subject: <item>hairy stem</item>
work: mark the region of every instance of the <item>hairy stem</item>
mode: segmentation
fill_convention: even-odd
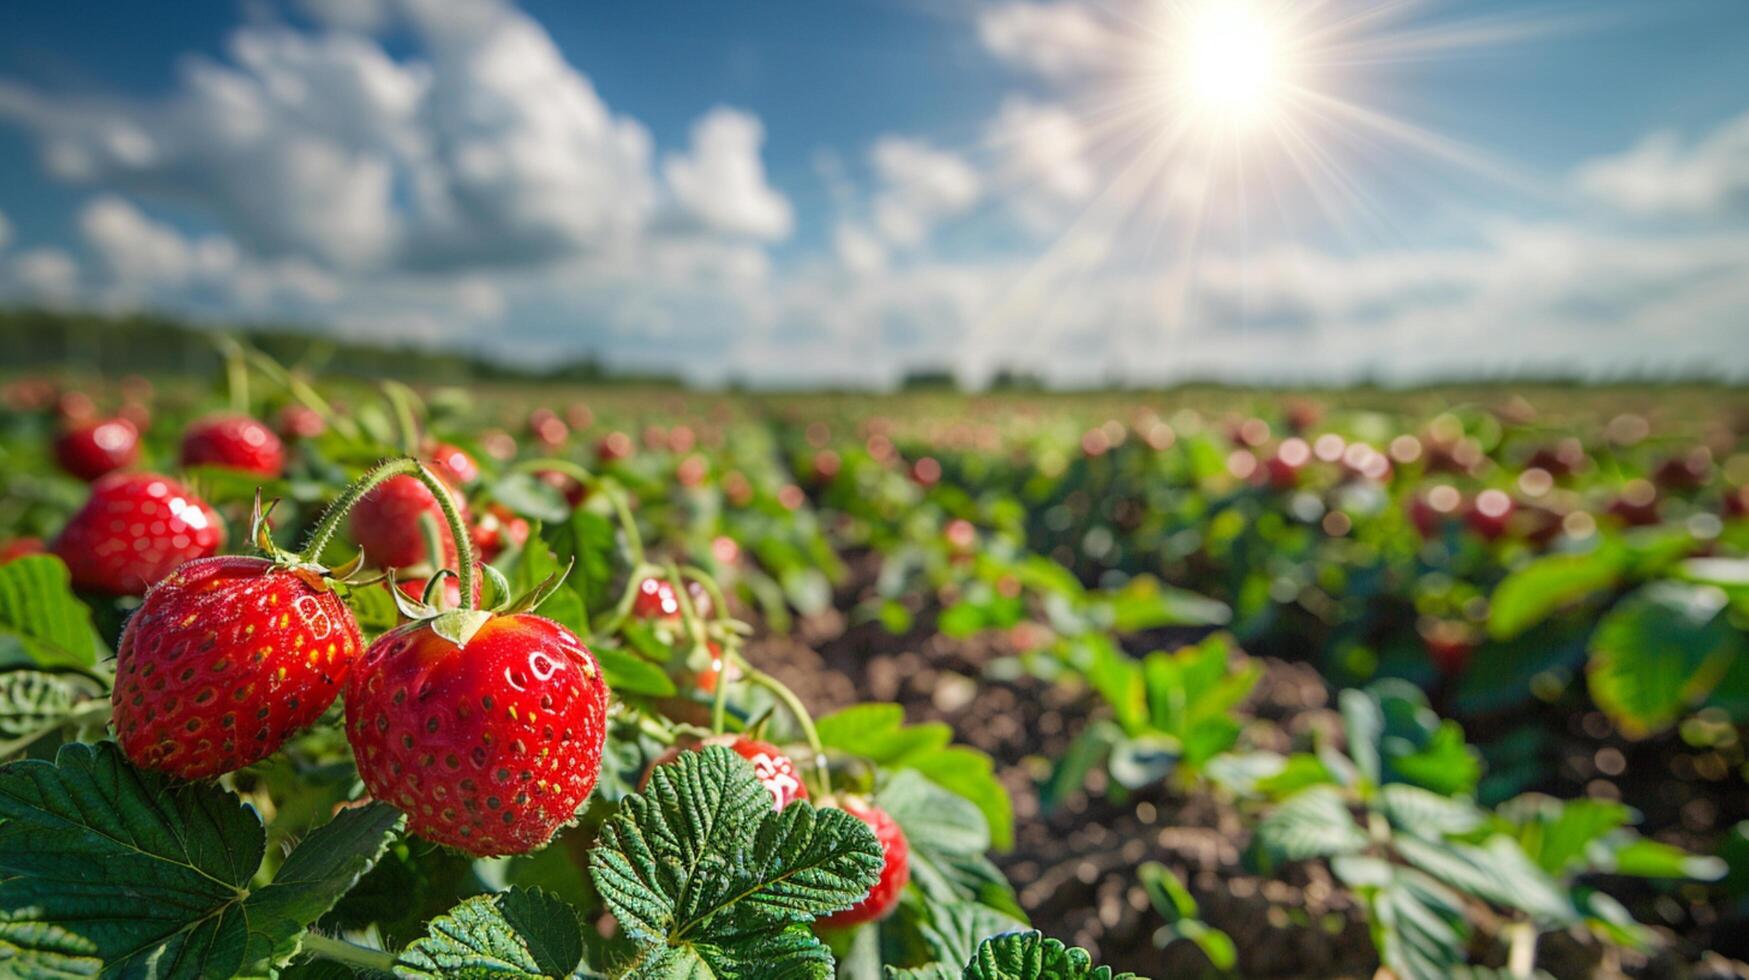
[[[811,768],[819,784],[816,788],[824,796],[830,792],[830,778],[825,751],[811,715],[797,695],[777,679],[753,667],[743,658],[737,656],[746,679],[750,682],[766,689],[788,710],[801,728],[813,756]],[[724,679],[719,677],[719,685]]]
[[[318,561],[342,522],[360,500],[383,483],[398,476],[412,476],[425,485],[437,502],[451,533],[457,555],[461,610],[474,609],[474,582],[477,571],[470,536],[446,484],[414,457],[402,457],[385,461],[348,486],[324,514],[313,530],[302,554],[302,561]],[[441,562],[441,554],[429,556],[434,567]]]

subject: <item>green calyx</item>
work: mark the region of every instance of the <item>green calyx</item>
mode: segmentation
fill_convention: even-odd
[[[390,591],[400,613],[411,621],[426,624],[436,633],[459,647],[465,646],[484,625],[496,616],[532,612],[558,589],[573,567],[570,563],[521,595],[512,596],[508,580],[490,564],[479,563],[477,568],[490,584],[494,604],[484,609],[469,608],[465,594],[461,608],[446,609],[442,607],[444,580],[448,577],[459,577],[452,570],[442,569],[428,579],[420,599],[414,599],[396,585],[394,569],[388,573]]]
[[[284,550],[272,540],[269,518],[279,499],[263,501],[261,491],[257,488],[252,509],[250,524],[250,538],[258,549],[272,564],[273,569],[290,572],[319,592],[327,592],[337,583],[348,586],[362,585],[369,581],[358,577],[363,568],[364,557],[361,552],[338,567],[330,568],[307,556]]]

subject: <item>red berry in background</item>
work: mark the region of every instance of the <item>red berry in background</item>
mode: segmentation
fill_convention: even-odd
[[[723,682],[726,674],[727,682],[733,683],[740,679],[741,673],[739,666],[732,664],[725,666],[720,645],[713,641],[709,641],[706,646],[711,656],[709,664],[694,674],[694,689],[701,694],[711,696],[715,694],[718,684]]]
[[[22,557],[47,553],[47,548],[42,539],[35,537],[20,537],[0,546],[0,566]]]
[[[628,458],[634,452],[634,445],[630,436],[622,432],[615,431],[608,434],[599,441],[596,451],[598,460],[603,463],[609,463]]]
[[[422,522],[428,518],[434,525],[444,553],[438,557],[439,567],[453,567],[456,561],[455,544],[438,501],[418,478],[407,475],[398,475],[382,483],[363,498],[348,516],[350,533],[369,561],[378,566],[398,568],[418,565],[428,561],[426,530]],[[452,498],[466,521],[465,504],[458,492],[452,491]]]
[[[957,555],[970,555],[977,542],[977,532],[975,526],[969,521],[962,518],[956,518],[949,521],[944,530],[944,537],[951,552]]]
[[[1583,445],[1577,438],[1566,438],[1552,446],[1543,446],[1535,450],[1526,464],[1526,468],[1541,468],[1556,477],[1570,476],[1586,464],[1586,456]]]
[[[191,424],[185,433],[181,444],[180,461],[182,466],[217,465],[270,477],[280,477],[284,468],[284,449],[279,437],[264,423],[246,416],[228,415],[207,418]]]
[[[570,822],[597,782],[605,736],[608,689],[594,658],[572,631],[540,616],[519,614],[491,616],[461,647],[439,635],[428,621],[406,624],[379,637],[356,664],[346,690],[346,729],[361,778],[372,796],[407,811],[409,830],[427,839],[482,856],[524,853],[546,844],[560,827]]]
[[[873,830],[883,852],[884,863],[878,880],[863,900],[850,908],[816,920],[822,926],[843,928],[883,919],[895,909],[910,876],[908,842],[898,824],[883,810],[857,797],[847,795],[825,805],[840,808],[861,820]]]
[[[1712,457],[1708,450],[1702,447],[1681,455],[1664,459],[1655,469],[1652,478],[1653,482],[1657,487],[1674,491],[1693,491],[1705,485],[1712,475]]]
[[[275,752],[290,736],[314,723],[335,700],[364,641],[352,614],[337,594],[263,558],[224,556],[189,561],[151,589],[129,622],[118,645],[113,724],[124,753],[137,765],[192,780],[214,776],[249,765]]]
[[[526,542],[532,530],[527,520],[516,515],[502,504],[492,504],[478,522],[470,529],[472,540],[483,561],[490,562],[508,548],[521,548]]]
[[[1749,486],[1727,488],[1724,500],[1724,508],[1726,516],[1736,518],[1749,515]]]
[[[117,417],[131,422],[137,430],[143,432],[150,428],[152,417],[151,409],[145,404],[137,401],[126,401],[117,410]]]
[[[915,461],[910,468],[911,479],[920,486],[927,488],[936,485],[940,480],[942,473],[942,468],[939,462],[932,457],[924,456]]]
[[[432,470],[446,481],[454,486],[465,488],[479,479],[480,471],[478,464],[469,453],[459,447],[445,443],[436,443],[427,455],[427,460]]]
[[[283,441],[292,442],[317,438],[326,432],[326,422],[318,412],[304,405],[292,403],[281,408],[276,419],[276,428]]]
[[[1481,491],[1472,502],[1465,516],[1466,522],[1472,530],[1487,540],[1496,540],[1504,535],[1515,511],[1515,505],[1511,497],[1503,491],[1495,489]]]
[[[555,449],[563,445],[569,437],[569,428],[560,417],[549,409],[541,408],[531,413],[528,424],[531,433],[537,442],[548,449]]]
[[[69,424],[83,423],[94,419],[96,415],[96,405],[90,397],[79,391],[71,391],[59,394],[56,403],[56,413],[62,421]]]
[[[113,418],[76,424],[58,436],[54,446],[57,462],[67,473],[90,483],[111,472],[133,466],[139,458],[139,430],[133,422],[123,418]]]
[[[775,810],[781,810],[796,800],[809,798],[808,790],[802,781],[793,760],[772,744],[740,734],[725,734],[708,737],[691,747],[675,746],[666,751],[653,762],[640,781],[639,790],[643,791],[656,767],[672,762],[686,752],[709,746],[725,746],[752,764],[757,778],[772,796]]]
[[[139,595],[185,562],[214,555],[224,542],[224,528],[216,511],[174,479],[153,473],[114,473],[96,482],[85,506],[70,519],[50,548],[68,565],[76,588],[119,595]]]
[[[1636,479],[1627,482],[1607,509],[1610,514],[1629,526],[1649,526],[1662,522],[1658,506],[1659,502],[1657,490],[1649,481]]]
[[[1444,676],[1456,676],[1463,672],[1476,646],[1474,635],[1468,627],[1459,622],[1428,618],[1421,623],[1419,629],[1431,662]]]
[[[1299,484],[1301,470],[1311,458],[1311,447],[1302,439],[1294,437],[1283,441],[1275,453],[1266,460],[1265,467],[1267,478],[1271,486],[1278,490],[1292,489]]]
[[[676,469],[676,479],[681,485],[690,489],[694,489],[704,484],[709,470],[708,463],[703,455],[693,454],[684,458]]]
[[[681,616],[681,607],[672,584],[664,578],[648,577],[640,583],[632,607],[633,615],[642,619],[657,620],[678,620]],[[688,585],[688,593],[696,613],[702,618],[710,616],[712,611],[710,595],[695,581]]]

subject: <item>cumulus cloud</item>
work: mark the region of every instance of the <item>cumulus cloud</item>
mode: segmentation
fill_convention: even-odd
[[[1623,154],[1586,162],[1573,174],[1580,189],[1593,197],[1629,213],[1651,217],[1719,217],[1749,212],[1749,112],[1725,123],[1701,139],[1687,144],[1675,132],[1654,133]]]
[[[1071,0],[1047,3],[1019,2],[993,4],[980,10],[977,23],[979,37],[986,49],[1005,62],[1049,78],[1060,79],[1109,71],[1112,50],[1123,46],[1123,36],[1085,4]]]
[[[873,224],[890,243],[903,246],[920,245],[939,222],[962,214],[976,204],[982,190],[977,172],[958,154],[935,148],[921,140],[889,135],[876,141],[869,156],[881,187],[873,202]]]
[[[794,220],[789,201],[767,184],[759,151],[765,135],[759,119],[736,109],[718,107],[699,120],[692,129],[690,153],[671,155],[664,162],[664,177],[685,216],[712,231],[764,240],[779,240],[791,234]]]
[[[1100,179],[1089,156],[1089,138],[1081,121],[1063,106],[1041,103],[1022,97],[1010,97],[987,126],[985,136],[999,162],[997,169],[1009,202],[1025,225],[1041,235],[1060,228],[1096,191]]]

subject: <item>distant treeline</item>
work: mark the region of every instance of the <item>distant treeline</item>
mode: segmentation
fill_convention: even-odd
[[[68,369],[114,375],[129,373],[207,375],[219,369],[221,360],[213,341],[216,328],[151,314],[112,315],[32,309],[0,310],[0,366],[8,370]],[[543,370],[521,368],[460,353],[359,342],[311,332],[269,327],[241,327],[230,331],[282,363],[302,366],[324,374],[438,383],[474,380],[523,380],[591,383],[680,384],[678,377],[613,371],[592,358],[580,358]]]

